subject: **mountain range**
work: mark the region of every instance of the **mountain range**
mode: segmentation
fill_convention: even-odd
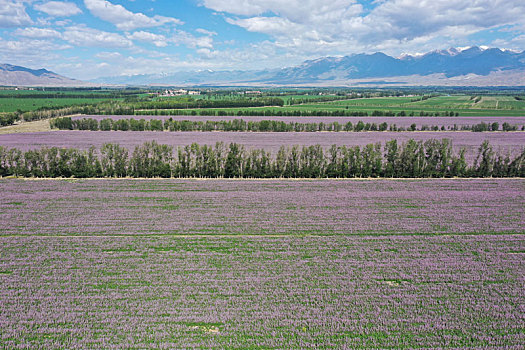
[[[52,72],[45,69],[40,69],[36,70],[9,64],[0,64],[0,85],[5,86],[83,86],[88,84],[79,80],[71,79]]]
[[[171,74],[123,76],[98,79],[97,83],[132,85],[220,85],[309,86],[384,85],[450,85],[479,86],[525,86],[525,51],[517,52],[495,48],[471,47],[467,49],[436,50],[422,55],[405,55],[396,59],[383,53],[365,54],[357,54],[341,57],[325,57],[305,62],[299,66],[269,70],[235,71],[209,71],[179,72]]]
[[[470,47],[466,49],[458,49],[438,50],[419,55],[405,55],[395,58],[379,52],[372,54],[357,54],[341,57],[325,57],[314,60],[306,61],[301,65],[279,69],[220,71],[193,71],[158,74],[107,77],[94,80],[91,84],[127,85],[184,86],[387,86],[426,86],[430,85],[443,86],[525,86],[525,51],[521,52],[491,48]],[[0,65],[0,85],[44,85],[50,83],[57,85],[75,85],[83,82],[66,78],[44,69],[34,70],[8,65]]]

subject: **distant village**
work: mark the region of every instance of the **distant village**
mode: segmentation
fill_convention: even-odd
[[[175,89],[167,89],[162,92],[158,93],[158,96],[163,97],[183,96],[186,95],[201,95],[201,91],[197,90]],[[238,94],[247,95],[262,95],[263,93],[262,91],[256,90],[255,91],[251,90],[249,91],[243,91],[237,92]]]
[[[178,90],[166,90],[159,94],[159,96],[164,97],[178,96],[187,95],[200,95],[201,93],[200,91],[194,90],[176,89]]]

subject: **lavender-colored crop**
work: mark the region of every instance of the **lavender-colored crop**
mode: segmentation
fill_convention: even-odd
[[[418,181],[398,180],[349,180],[288,181],[272,180],[192,180],[158,180],[101,179],[63,181],[41,180],[0,180],[0,222],[3,235],[67,235],[166,234],[248,234],[252,235],[309,233],[343,235],[356,234],[491,233],[525,232],[525,180],[479,179],[430,179]]]
[[[7,179],[0,180],[0,286],[0,348],[24,348],[111,349],[134,348],[284,348],[288,349],[333,348],[521,348],[525,340],[525,292],[524,180],[519,180],[315,181],[49,180],[34,181]]]

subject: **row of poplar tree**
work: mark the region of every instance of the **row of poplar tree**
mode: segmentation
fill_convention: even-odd
[[[24,151],[14,148],[0,147],[0,176],[47,177],[131,177],[144,178],[163,177],[230,178],[329,178],[384,177],[422,178],[433,177],[525,177],[525,149],[519,154],[514,156],[496,152],[488,142],[483,142],[472,165],[466,161],[464,148],[455,154],[449,139],[423,141],[410,140],[400,145],[396,140],[387,141],[383,148],[380,143],[351,147],[334,145],[325,151],[320,145],[306,146],[283,146],[274,154],[263,149],[248,149],[236,143],[226,144],[218,143],[214,146],[193,144],[175,149],[171,146],[159,144],[154,141],[138,146],[131,152],[117,144],[106,143],[99,149],[82,150],[71,148],[46,148]]]
[[[335,132],[346,131],[423,131],[468,130],[481,132],[486,131],[500,131],[499,123],[495,122],[488,124],[483,122],[474,125],[450,126],[432,126],[422,125],[419,129],[415,123],[406,128],[384,122],[378,124],[359,121],[353,123],[349,121],[345,123],[334,122],[304,123],[273,120],[247,121],[240,119],[212,121],[212,120],[199,121],[189,120],[174,120],[170,118],[164,121],[157,119],[146,120],[142,119],[116,119],[106,118],[99,120],[92,118],[73,119],[69,117],[51,119],[50,123],[51,127],[63,130],[120,131],[227,131],[250,132],[306,132],[329,131]],[[502,127],[501,131],[517,131],[519,127],[505,122]],[[525,124],[520,128],[525,131]]]

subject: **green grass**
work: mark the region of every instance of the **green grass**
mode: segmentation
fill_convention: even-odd
[[[303,108],[326,108],[326,109],[351,107],[352,110],[377,110],[434,111],[457,111],[463,114],[475,113],[479,115],[499,113],[514,115],[513,112],[517,112],[522,116],[525,112],[525,101],[520,101],[516,100],[511,96],[483,96],[479,102],[467,95],[458,95],[456,96],[440,96],[434,97],[424,100],[418,99],[418,97],[398,97],[357,99],[314,104],[306,104],[299,106]]]
[[[360,98],[322,102],[316,101],[314,99],[336,97],[325,95],[321,96],[316,94],[306,95],[283,95],[276,93],[272,96],[282,98],[285,102],[285,106],[281,107],[227,108],[210,109],[224,111],[229,115],[235,115],[240,111],[306,111],[314,112],[319,111],[344,111],[366,112],[370,114],[375,111],[391,112],[398,113],[405,110],[406,114],[419,115],[420,112],[431,113],[455,112],[462,116],[525,116],[525,100],[517,100],[511,95],[497,95],[485,96],[464,94],[450,95],[445,94],[423,99],[422,96],[385,97]],[[94,104],[111,99],[122,101],[122,98],[114,98],[116,91],[64,91],[2,90],[0,94],[0,112],[31,111],[41,108],[56,108],[82,104]],[[228,95],[217,94],[219,95],[205,95],[191,96],[195,99],[229,100],[245,98],[245,95],[234,94]],[[290,99],[301,100],[314,100],[309,103],[288,105]],[[205,109],[188,109],[187,112],[194,111],[198,114]],[[189,98],[186,96],[172,97],[169,99]],[[21,98],[25,96],[36,96],[31,98]],[[145,93],[140,97],[146,97]]]
[[[94,104],[105,101],[112,100],[123,100],[122,92],[118,90],[56,90],[58,91],[50,90],[18,90],[10,89],[8,90],[0,90],[0,112],[13,112],[20,110],[24,112],[31,111],[44,107],[46,108],[63,107],[82,104]],[[138,97],[146,97],[148,94],[137,94]]]
[[[24,112],[36,110],[43,107],[49,108],[58,107],[64,107],[83,104],[93,104],[107,100],[107,98],[95,99],[91,98],[20,98],[0,98],[0,112],[13,112],[20,110]]]
[[[340,110],[364,112],[371,114],[375,111],[391,111],[397,113],[404,110],[408,116],[411,112],[418,116],[421,111],[434,114],[452,111],[462,116],[525,116],[525,100],[517,100],[512,96],[486,96],[454,95],[442,95],[422,100],[420,96],[404,97],[383,97],[352,99],[326,102],[317,102],[293,105],[281,107],[226,108],[215,108],[206,110],[224,111],[229,115],[235,115],[240,111],[298,111],[335,111]],[[320,97],[315,95],[299,95],[280,97],[286,100],[293,97],[303,99]],[[195,111],[198,115],[205,109],[188,109],[187,112]]]

